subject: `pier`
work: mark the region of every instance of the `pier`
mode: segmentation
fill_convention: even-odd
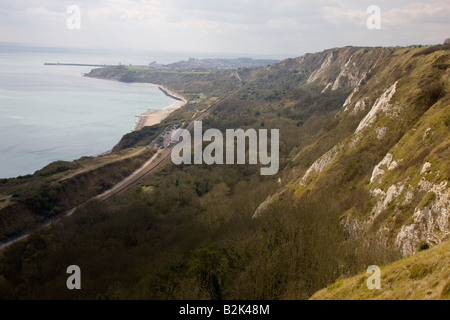
[[[57,62],[55,63],[51,63],[45,62],[44,65],[48,65],[63,66],[80,66],[97,67],[109,67],[114,66],[116,65],[96,64],[88,64],[70,63],[61,63]]]

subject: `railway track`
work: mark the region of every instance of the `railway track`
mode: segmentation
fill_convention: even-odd
[[[99,195],[87,200],[68,210],[54,217],[47,220],[31,230],[22,233],[1,243],[0,244],[0,250],[1,250],[17,242],[25,239],[35,232],[51,225],[63,217],[71,216],[75,211],[83,206],[90,201],[95,200],[99,200],[103,203],[114,196],[119,194],[138,183],[140,180],[148,175],[153,173],[163,166],[171,156],[171,151],[174,145],[166,149],[168,151],[160,158],[156,160],[157,156],[160,152],[154,155],[156,162],[149,164],[143,168],[139,169],[139,172],[135,172],[117,184],[112,188]],[[195,121],[199,121],[211,114],[212,111],[223,101],[229,96],[229,94],[219,99],[212,104],[200,115],[190,122],[186,128],[188,130],[192,129]]]

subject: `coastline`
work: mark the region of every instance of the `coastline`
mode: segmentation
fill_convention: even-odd
[[[185,98],[169,90],[163,86],[157,84],[147,83],[156,87],[162,91],[166,95],[177,101],[169,106],[163,109],[157,110],[153,109],[149,109],[149,110],[137,116],[136,115],[137,119],[132,131],[136,131],[141,129],[146,126],[154,125],[159,123],[172,113],[174,111],[184,106],[188,102]]]

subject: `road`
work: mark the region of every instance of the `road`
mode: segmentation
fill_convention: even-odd
[[[106,201],[112,197],[121,193],[137,183],[146,176],[153,173],[165,164],[171,157],[171,152],[173,145],[170,148],[158,149],[158,152],[151,157],[143,166],[135,171],[129,176],[121,181],[110,189],[92,198],[87,200],[57,216],[55,218],[40,225],[34,230],[21,235],[7,242],[0,245],[0,250],[1,250],[17,242],[25,239],[34,232],[51,225],[62,217],[71,216],[76,210],[84,205],[88,202],[94,200]],[[189,123],[186,129],[190,131],[193,127],[195,121],[199,121],[210,114],[218,105],[221,102],[229,96],[227,95],[219,99],[212,104],[200,115]]]

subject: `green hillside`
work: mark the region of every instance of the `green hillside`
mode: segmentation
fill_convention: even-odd
[[[340,279],[326,288],[314,294],[310,299],[315,300],[333,299],[350,300],[356,299],[359,300],[376,299],[389,300],[400,300],[413,299],[417,300],[438,299],[450,299],[450,242],[448,241],[435,247],[408,257],[386,266],[381,266],[380,289],[375,289],[369,290],[367,286],[367,280],[371,274],[364,273],[347,279]]]
[[[123,193],[105,202],[91,201],[67,217],[0,252],[0,298],[122,299],[307,299],[324,287],[330,298],[349,297],[373,298],[369,294],[379,294],[381,298],[447,298],[449,275],[444,252],[450,238],[449,195],[450,45],[385,48],[344,47],[306,55],[261,68],[216,71],[205,73],[156,72],[143,68],[111,67],[94,70],[87,76],[131,82],[158,83],[187,98],[187,104],[173,113],[160,124],[125,135],[114,149],[111,157],[133,153],[134,148],[146,145],[168,124],[187,123],[213,106],[213,110],[203,120],[203,129],[280,129],[280,169],[275,176],[260,176],[260,165],[175,165],[170,162]],[[4,181],[0,188],[1,195],[16,194],[0,210],[0,236],[4,238],[49,216],[56,205],[61,209],[85,200],[88,195],[107,188],[145,161],[144,155],[114,166],[110,172],[106,167],[65,182],[63,189],[47,190],[58,178],[79,169],[80,161],[65,165],[69,171],[61,173],[56,164],[29,177]],[[365,271],[369,265],[383,266],[382,281],[385,285],[398,282],[393,294],[359,292],[352,282],[340,281]],[[75,292],[65,289],[65,267],[78,264],[83,272],[83,290]],[[426,247],[432,248],[404,260],[398,260]],[[409,276],[407,264],[417,265]],[[14,229],[8,229],[8,221],[15,221]],[[365,275],[356,277],[359,286]],[[18,212],[27,212],[23,220]],[[39,212],[32,206],[40,203]],[[80,193],[86,185],[89,191]]]

